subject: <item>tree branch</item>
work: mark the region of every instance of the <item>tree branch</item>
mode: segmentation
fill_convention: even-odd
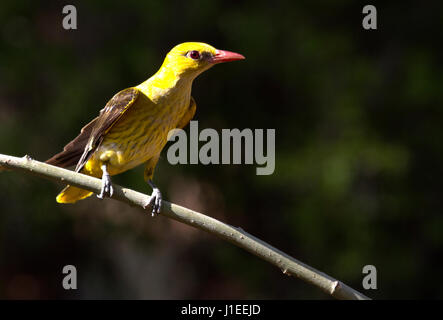
[[[364,300],[369,298],[339,281],[299,261],[239,228],[234,227],[210,217],[163,200],[161,214],[173,219],[213,234],[238,246],[281,269],[283,273],[289,276],[293,275],[319,288],[337,299]],[[101,189],[101,180],[96,178],[33,160],[28,156],[20,158],[0,154],[0,171],[5,168],[17,170],[36,175],[44,178],[79,187],[98,193]],[[113,198],[127,203],[132,206],[142,207],[147,195],[113,184],[114,190]]]

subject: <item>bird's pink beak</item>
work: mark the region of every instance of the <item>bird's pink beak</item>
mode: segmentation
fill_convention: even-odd
[[[224,50],[216,50],[216,52],[215,56],[212,57],[211,62],[215,64],[220,63],[228,62],[238,60],[242,60],[246,58],[243,55],[236,53]]]

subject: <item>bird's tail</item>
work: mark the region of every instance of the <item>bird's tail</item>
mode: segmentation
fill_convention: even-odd
[[[86,198],[92,195],[94,193],[87,190],[81,189],[80,188],[68,185],[57,195],[56,200],[59,203],[74,203],[78,201]]]

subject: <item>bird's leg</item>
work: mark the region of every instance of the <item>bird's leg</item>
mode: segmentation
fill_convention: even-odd
[[[150,206],[152,206],[152,216],[153,216],[160,213],[160,211],[162,203],[162,196],[160,191],[153,182],[152,180],[147,180],[148,184],[150,185],[153,190],[153,191],[149,199],[146,199],[144,205],[143,203],[143,208],[145,209]]]
[[[105,164],[104,163],[101,167],[103,173],[102,176],[102,186],[101,191],[99,195],[96,196],[101,199],[103,199],[105,197],[112,197],[113,193],[113,189],[111,181],[110,175],[107,170],[107,165]]]
[[[162,202],[162,196],[160,191],[153,182],[153,177],[154,171],[160,155],[156,155],[147,161],[144,172],[144,178],[146,182],[150,185],[153,190],[151,196],[147,198],[144,202],[143,207],[145,209],[152,205],[152,212],[151,210],[152,216],[160,213],[161,206]]]

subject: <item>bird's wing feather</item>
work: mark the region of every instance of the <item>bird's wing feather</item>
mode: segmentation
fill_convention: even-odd
[[[80,170],[90,157],[95,149],[99,146],[105,135],[122,115],[135,101],[139,94],[139,90],[135,88],[128,88],[117,93],[106,105],[100,112],[99,116],[97,117],[82,128],[80,134],[73,140],[65,146],[63,151],[55,155],[46,161],[46,163],[63,167],[68,167],[76,165],[76,171]]]
[[[117,93],[106,105],[101,111],[93,127],[89,138],[82,155],[79,160],[75,169],[77,172],[81,170],[92,154],[100,145],[105,135],[120,118],[123,114],[136,100],[139,94],[139,89],[135,88],[128,88]]]
[[[98,116],[82,128],[80,134],[74,139],[70,142],[64,147],[63,151],[55,155],[46,161],[46,163],[66,168],[73,166],[77,164],[84,150],[90,136],[93,128],[98,118]]]

